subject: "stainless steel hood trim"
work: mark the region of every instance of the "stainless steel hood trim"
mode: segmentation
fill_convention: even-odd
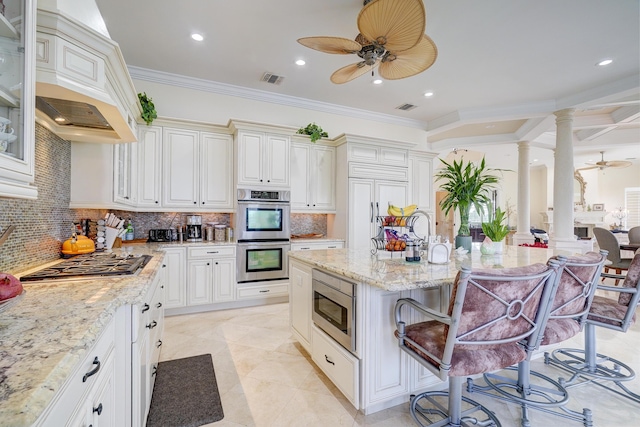
[[[41,111],[36,110],[36,121],[64,139],[83,142],[119,143],[137,141],[136,132],[137,124],[135,118],[139,116],[141,111],[138,103],[136,91],[117,43],[82,23],[68,16],[63,12],[37,9],[36,44],[36,96],[58,99],[89,104],[97,109],[113,128],[101,130],[77,126],[60,125]]]

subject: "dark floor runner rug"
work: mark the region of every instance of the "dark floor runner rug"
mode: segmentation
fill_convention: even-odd
[[[147,423],[147,427],[196,427],[221,420],[224,416],[214,371],[211,353],[187,358],[159,362]]]

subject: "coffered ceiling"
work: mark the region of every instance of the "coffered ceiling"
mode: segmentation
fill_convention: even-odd
[[[636,0],[550,0],[528,1],[496,0],[424,0],[427,16],[426,32],[438,47],[438,57],[433,67],[413,77],[373,85],[368,74],[340,86],[328,80],[334,70],[360,60],[354,55],[332,55],[306,48],[295,41],[301,37],[326,35],[354,39],[358,33],[356,22],[363,0],[275,0],[267,3],[250,0],[171,1],[167,0],[96,0],[111,37],[119,43],[127,64],[138,69],[153,70],[224,84],[227,91],[252,91],[304,101],[307,108],[311,100],[345,114],[366,111],[385,121],[425,129],[432,150],[442,152],[463,147],[514,155],[516,141],[531,141],[533,155],[545,162],[553,157],[555,118],[553,111],[575,107],[574,136],[576,168],[591,160],[598,161],[602,150],[609,161],[640,157],[640,2]],[[261,81],[265,71],[285,78],[277,85]],[[190,36],[194,32],[201,33],[205,40],[196,43]],[[396,107],[408,103],[417,106],[405,112]],[[609,66],[597,66],[602,59],[613,59]],[[300,58],[307,62],[301,67],[294,63]]]

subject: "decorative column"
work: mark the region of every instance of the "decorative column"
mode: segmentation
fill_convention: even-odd
[[[553,207],[553,232],[550,238],[550,247],[557,248],[582,250],[581,241],[576,240],[574,236],[574,212],[573,189],[574,170],[573,151],[573,137],[572,126],[575,109],[571,108],[554,112],[556,119],[556,142],[554,168]]]
[[[517,246],[524,243],[532,243],[534,238],[530,231],[530,171],[529,167],[530,163],[530,143],[527,141],[518,142],[518,173],[517,214],[517,231],[513,238],[513,243]]]

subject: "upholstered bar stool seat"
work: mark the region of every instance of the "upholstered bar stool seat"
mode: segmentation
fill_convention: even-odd
[[[617,287],[599,285],[598,289],[619,294],[617,299],[609,298],[599,295],[594,296],[585,325],[585,349],[561,348],[549,353],[545,353],[545,363],[558,367],[572,374],[570,380],[558,379],[567,388],[581,385],[594,384],[640,404],[640,394],[631,391],[625,384],[634,379],[636,375],[633,369],[619,360],[596,352],[596,326],[625,333],[636,320],[636,310],[640,297],[640,253],[636,253],[630,264],[627,276],[614,275],[603,273],[602,277],[623,280],[623,286]],[[613,388],[610,383],[618,387]]]
[[[557,285],[559,263],[551,262],[549,266],[538,264],[518,268],[472,271],[463,266],[457,276],[452,291],[452,296],[447,314],[431,309],[410,298],[398,299],[395,310],[396,332],[400,348],[441,379],[449,381],[449,390],[424,392],[412,397],[410,408],[412,418],[419,426],[501,426],[491,410],[462,395],[462,381],[465,376],[493,371],[517,363],[526,358],[527,354],[520,342],[535,332],[539,324],[548,313],[548,305]],[[418,316],[429,319],[409,325],[401,319],[411,313],[407,318],[414,319]]]

